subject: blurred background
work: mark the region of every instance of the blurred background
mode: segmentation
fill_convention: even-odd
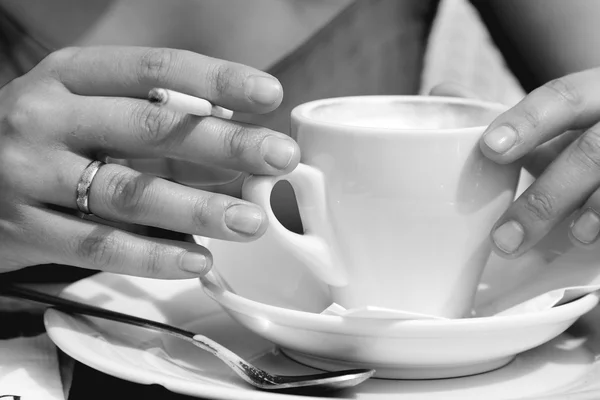
[[[434,21],[425,58],[424,68],[421,79],[420,93],[427,94],[432,87],[441,82],[450,81],[459,83],[486,99],[512,105],[519,101],[525,94],[524,90],[507,66],[503,57],[493,42],[488,31],[474,7],[466,0],[442,0],[439,6],[437,15]]]

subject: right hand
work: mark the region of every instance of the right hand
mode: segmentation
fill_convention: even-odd
[[[267,220],[262,208],[234,197],[199,190],[138,172],[123,165],[107,164],[100,168],[90,187],[89,209],[101,222],[76,217],[75,189],[82,172],[91,161],[107,157],[128,159],[165,157],[250,173],[272,175],[288,173],[296,167],[300,154],[297,144],[287,136],[265,128],[209,117],[182,115],[150,104],[145,98],[151,87],[163,87],[200,97],[232,110],[247,113],[264,113],[274,110],[282,101],[282,90],[278,81],[269,75],[249,67],[179,50],[133,47],[66,48],[51,54],[28,73],[0,88],[0,273],[32,265],[53,263],[155,278],[176,279],[197,277],[210,271],[212,258],[208,250],[196,244],[149,238],[118,229],[103,221],[116,221],[235,241],[248,241],[260,237],[266,229]]]

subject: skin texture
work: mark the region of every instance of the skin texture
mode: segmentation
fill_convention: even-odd
[[[91,188],[90,208],[102,221],[74,216],[74,188],[83,169],[93,159],[105,157],[145,159],[163,157],[249,173],[278,174],[289,172],[297,165],[300,155],[296,144],[286,136],[266,128],[210,118],[189,117],[151,107],[142,99],[151,87],[164,87],[203,97],[240,113],[259,114],[276,109],[282,100],[283,91],[277,80],[255,69],[183,51],[161,49],[105,47],[101,49],[69,48],[55,52],[26,74],[0,89],[0,255],[3,271],[16,270],[29,265],[52,263],[159,278],[191,278],[206,273],[213,263],[209,251],[195,244],[151,238],[129,232],[123,223],[155,227],[237,241],[255,240],[267,229],[263,211],[237,198],[200,190],[141,173],[119,164],[102,167]],[[497,252],[504,257],[518,257],[534,245],[561,220],[573,217],[572,240],[583,247],[594,245],[600,226],[600,195],[595,192],[600,184],[600,135],[597,123],[598,63],[600,57],[593,40],[600,35],[600,27],[592,17],[600,12],[600,2],[589,0],[570,2],[559,0],[473,0],[522,85],[532,91],[527,98],[494,121],[481,140],[482,152],[498,163],[521,162],[540,179],[506,211],[490,235]],[[448,85],[437,88],[439,95],[477,96],[466,89]],[[512,137],[493,131],[504,126]],[[251,78],[262,77],[262,84]]]
[[[575,245],[594,248],[600,229],[600,195],[597,190],[600,183],[600,130],[597,124],[600,119],[598,88],[600,53],[596,49],[596,39],[600,33],[600,26],[594,21],[600,10],[600,2],[589,0],[571,2],[559,0],[500,0],[488,1],[474,0],[474,5],[479,9],[495,40],[524,87],[531,91],[522,101],[494,121],[482,136],[481,149],[487,157],[501,164],[520,162],[537,178],[534,184],[516,200],[496,224],[490,235],[497,254],[507,258],[514,258],[523,254],[537,243],[559,223],[565,219],[571,219],[570,238]]]
[[[192,52],[152,48],[92,47],[86,48],[67,48],[53,53],[28,73],[0,89],[0,249],[3,270],[8,271],[35,264],[54,263],[159,278],[190,278],[206,273],[212,265],[211,255],[205,248],[192,243],[168,241],[140,236],[115,227],[76,217],[64,210],[75,210],[73,190],[84,168],[93,160],[104,156],[133,158],[168,157],[190,161],[200,160],[221,167],[259,174],[281,174],[291,171],[299,161],[299,150],[295,142],[285,135],[265,128],[209,117],[203,118],[180,114],[155,106],[142,99],[151,87],[164,87],[201,97],[227,108],[248,113],[269,112],[281,103],[282,89],[275,78],[252,68],[203,56]],[[90,209],[99,218],[236,241],[248,241],[262,235],[267,227],[263,211],[255,205],[236,198],[195,189],[139,172],[117,164],[107,164],[98,171],[90,191]]]

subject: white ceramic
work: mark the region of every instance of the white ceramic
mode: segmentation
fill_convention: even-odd
[[[142,384],[159,384],[176,393],[216,400],[306,400],[306,396],[260,392],[246,385],[216,358],[188,344],[165,337],[157,333],[108,321],[68,316],[50,309],[45,316],[45,324],[51,339],[65,352],[86,365],[111,375]],[[463,378],[428,381],[400,381],[373,379],[354,389],[337,394],[335,398],[352,400],[394,400],[404,398],[415,400],[479,399],[494,400],[549,400],[562,399],[579,400],[600,398],[600,360],[600,330],[600,309],[596,309],[576,323],[567,333],[540,347],[519,355],[511,364],[493,372]],[[280,373],[295,374],[308,373],[311,369],[292,361],[277,350],[272,344],[236,323],[200,290],[198,280],[176,281],[164,281],[107,274],[103,273],[70,285],[62,295],[95,305],[154,319],[186,328],[212,337],[263,368]],[[330,399],[329,395],[316,395],[312,398],[321,400]]]
[[[203,282],[208,294],[220,304],[237,321],[248,329],[280,346],[287,355],[303,363],[319,368],[330,370],[342,368],[375,368],[377,377],[399,379],[421,379],[455,377],[484,372],[506,365],[517,354],[543,344],[563,332],[580,316],[596,305],[598,300],[595,294],[567,305],[539,312],[520,315],[444,320],[407,320],[403,318],[354,318],[320,314],[333,302],[327,286],[317,280],[283,249],[276,246],[273,232],[269,231],[264,237],[253,243],[236,244],[217,240],[202,239],[213,254],[216,270],[226,285],[211,273]]]
[[[376,306],[451,318],[462,318],[470,312],[476,287],[490,250],[488,235],[493,224],[513,199],[519,175],[517,166],[501,166],[486,159],[479,150],[479,139],[484,129],[505,107],[501,105],[474,100],[424,96],[366,96],[319,100],[298,106],[291,112],[292,134],[302,150],[302,163],[291,173],[283,177],[254,176],[246,180],[243,189],[243,197],[265,208],[277,240],[331,287],[335,302],[345,307]],[[301,235],[290,232],[278,222],[270,207],[270,195],[275,182],[286,179],[294,187],[305,232]]]

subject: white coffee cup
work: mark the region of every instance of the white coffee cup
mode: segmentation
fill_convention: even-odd
[[[475,100],[441,97],[409,96],[360,96],[319,100],[298,106],[292,112],[292,134],[302,150],[301,164],[290,174],[278,177],[250,176],[244,183],[243,198],[260,205],[266,210],[273,235],[283,247],[301,260],[316,276],[329,285],[333,301],[347,308],[378,306],[451,318],[469,316],[479,279],[490,253],[489,232],[495,221],[513,200],[520,169],[517,165],[498,165],[485,158],[479,148],[479,139],[486,126],[507,107],[501,105]],[[280,180],[288,180],[294,189],[305,231],[303,235],[290,232],[278,221],[271,208],[270,199],[272,188]]]

